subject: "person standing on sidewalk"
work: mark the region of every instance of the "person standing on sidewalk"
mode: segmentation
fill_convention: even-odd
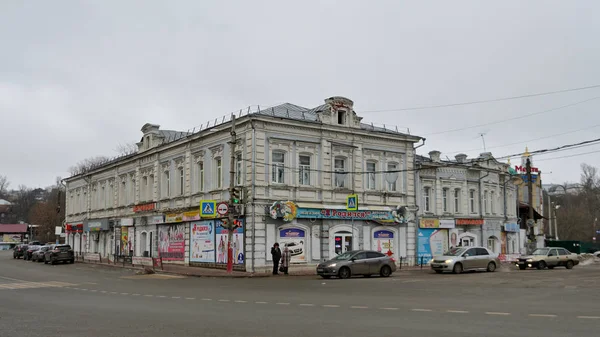
[[[273,275],[278,275],[278,273],[279,263],[282,256],[282,253],[279,247],[279,243],[275,243],[271,249],[271,253],[273,262]]]
[[[286,246],[285,245],[283,253],[281,257],[281,264],[283,271],[285,275],[288,275],[288,270],[291,259],[291,253],[288,247]]]

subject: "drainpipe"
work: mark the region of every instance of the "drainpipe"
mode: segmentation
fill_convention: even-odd
[[[484,217],[483,212],[484,207],[483,202],[483,187],[482,180],[491,174],[488,171],[485,175],[479,178],[479,202],[480,200],[479,209],[480,216],[483,220]],[[481,231],[481,241],[480,246],[483,246],[484,239],[483,226],[482,224]],[[485,225],[485,221],[484,219],[484,223]]]
[[[421,168],[420,166],[417,170],[417,164],[416,157],[417,155],[416,150],[421,147],[425,145],[426,138],[421,138],[422,143],[414,148],[413,165],[414,173],[415,184],[414,182],[415,188],[415,204],[416,208],[415,213],[415,225],[414,242],[414,246],[415,262],[417,261],[418,251],[418,238],[419,216],[418,212],[419,208],[416,196],[420,194],[416,191],[420,191],[420,186],[419,171]]]
[[[255,167],[256,161],[256,148],[255,127],[254,122],[250,116],[250,122],[252,130],[252,241],[253,239],[252,248],[252,254],[251,269],[254,274],[255,270],[255,249],[256,239],[255,235],[256,231],[256,220],[255,222],[256,214],[255,200],[256,192],[255,181],[256,175],[256,171]]]

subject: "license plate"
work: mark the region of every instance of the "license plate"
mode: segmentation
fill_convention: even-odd
[[[322,268],[317,268],[317,272],[322,272],[325,270]]]
[[[526,263],[524,262],[519,262],[519,264],[524,265]]]
[[[432,264],[431,266],[434,268],[438,268],[442,266],[438,264]]]

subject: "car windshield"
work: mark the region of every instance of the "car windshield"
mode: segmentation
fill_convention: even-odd
[[[334,258],[333,260],[348,260],[357,252],[346,252],[344,253],[339,255]]]
[[[533,255],[547,255],[549,251],[549,249],[547,248],[538,248],[540,249],[536,249],[532,254]]]
[[[56,246],[55,249],[62,251],[67,251],[71,249],[71,247],[69,246]]]
[[[445,256],[458,256],[462,254],[466,249],[467,248],[453,248],[444,253]]]

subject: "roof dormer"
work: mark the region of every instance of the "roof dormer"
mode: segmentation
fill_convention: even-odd
[[[323,123],[334,125],[356,128],[360,127],[360,122],[363,117],[358,117],[353,109],[353,101],[347,98],[339,96],[336,96],[325,99],[325,106],[324,113],[320,118]]]

